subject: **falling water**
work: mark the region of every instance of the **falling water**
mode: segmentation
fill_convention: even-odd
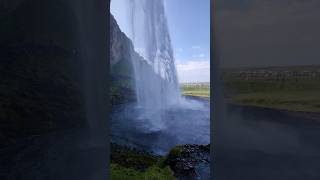
[[[130,20],[129,28],[131,39],[137,52],[146,60],[141,62],[141,58],[133,55],[132,60],[134,68],[136,85],[136,92],[138,104],[141,107],[146,109],[148,113],[152,113],[162,109],[165,109],[174,104],[179,104],[180,98],[180,91],[177,78],[173,52],[169,33],[163,0],[129,0],[128,2],[129,22]]]
[[[113,10],[117,16],[121,29],[132,41],[134,48],[131,53],[131,59],[134,70],[134,75],[138,108],[130,103],[115,107],[112,119],[112,141],[128,146],[153,152],[160,155],[165,155],[175,146],[181,144],[208,144],[210,141],[210,118],[209,101],[205,100],[187,99],[181,97],[177,76],[174,59],[164,6],[164,0],[114,0],[117,4]],[[200,174],[209,174],[209,162],[205,167],[201,167],[205,171]]]

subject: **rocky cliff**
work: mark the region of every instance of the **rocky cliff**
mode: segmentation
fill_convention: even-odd
[[[83,94],[82,69],[79,59],[79,41],[77,37],[77,19],[69,1],[59,0],[52,1],[32,0],[13,0],[0,3],[1,14],[0,35],[0,114],[0,139],[21,137],[82,126],[86,125]],[[131,40],[121,31],[114,18],[110,16],[110,78],[111,86],[110,95],[112,104],[131,102],[135,100],[133,71],[131,57],[147,65],[143,59],[134,50]]]
[[[134,73],[133,66],[131,60],[131,52],[133,52],[133,46],[129,38],[127,38],[125,34],[121,31],[116,21],[112,15],[110,17],[110,65],[111,84],[110,93],[111,105],[115,105],[128,102],[135,100],[134,87]]]
[[[0,18],[1,22],[0,29],[0,110],[0,138],[9,138],[26,136],[49,132],[55,130],[70,128],[81,126],[85,124],[83,107],[79,68],[77,64],[77,43],[75,35],[74,15],[69,5],[62,0],[53,1],[31,0],[18,0],[7,4],[2,4],[2,13]]]
[[[137,61],[143,65],[152,67],[136,52],[135,53],[134,47],[132,42],[120,29],[116,21],[112,15],[110,17],[110,60],[111,70],[110,68],[111,76],[111,89],[110,94],[111,100],[111,104],[115,105],[135,101],[135,94],[134,71],[133,67],[132,60]]]
[[[101,102],[108,103],[102,95],[105,91],[99,86],[108,82],[106,75],[108,70],[106,55],[107,46],[106,37],[106,7],[100,0],[44,0],[5,0],[0,2],[0,118],[0,180],[15,179],[33,180],[37,179],[68,180],[106,179],[108,167],[107,158],[107,142],[105,138],[108,131],[104,130],[106,119],[103,115],[107,113]]]

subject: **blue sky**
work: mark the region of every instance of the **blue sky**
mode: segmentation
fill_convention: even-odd
[[[169,29],[173,48],[174,48],[175,57],[178,76],[180,82],[206,82],[210,81],[210,0],[165,0],[165,5]],[[115,17],[119,25],[123,32],[127,32],[126,27],[127,22],[125,18],[126,8],[123,0],[113,0],[111,3],[111,12]]]

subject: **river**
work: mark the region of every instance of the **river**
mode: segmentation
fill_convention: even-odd
[[[257,179],[261,180],[278,179],[288,179],[292,180],[309,179],[320,179],[319,171],[320,153],[320,115],[312,113],[299,113],[254,107],[227,105],[225,118],[215,123],[218,132],[215,138],[215,164],[214,168],[215,172],[215,178],[220,179]]]

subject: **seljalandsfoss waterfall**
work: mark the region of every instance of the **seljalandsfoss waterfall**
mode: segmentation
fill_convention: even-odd
[[[171,149],[179,145],[208,145],[210,142],[210,104],[209,99],[190,97],[185,97],[181,95],[180,87],[175,62],[174,53],[169,30],[164,2],[163,0],[117,0],[117,3],[121,3],[121,10],[115,11],[111,11],[111,66],[112,84],[111,93],[112,104],[111,139],[113,143],[134,148],[164,156],[168,154]],[[198,169],[205,170],[200,174],[208,174],[209,165],[207,164]],[[116,1],[111,1],[111,10],[113,7],[112,3]]]
[[[141,114],[140,118],[147,118],[151,124],[153,129],[158,129],[163,127],[163,111],[174,105],[179,105],[180,101],[180,92],[175,65],[174,58],[164,7],[163,1],[137,0],[133,0],[128,4],[129,20],[129,30],[135,51],[139,53],[146,62],[141,62],[140,59],[136,59],[132,53],[131,56],[131,60],[134,68],[135,86],[138,107],[143,109],[143,114]]]
[[[161,0],[156,1],[152,0],[132,0],[128,5],[129,16],[128,18],[130,22],[129,25],[130,36],[136,51],[144,58],[150,67],[133,58],[131,59],[134,66],[134,70],[136,87],[136,92],[138,104],[142,107],[148,109],[156,109],[154,110],[164,109],[173,104],[178,104],[180,100],[180,93],[174,60],[174,57],[165,13],[163,1]]]
[[[209,144],[210,138],[210,134],[209,101],[200,100],[198,99],[186,98],[181,95],[175,64],[174,52],[172,47],[165,9],[164,0],[116,0],[122,2],[125,13],[120,16],[115,15],[114,23],[116,27],[111,35],[113,39],[111,50],[112,57],[111,62],[111,72],[114,72],[115,84],[125,84],[122,82],[130,82],[133,93],[135,97],[133,101],[118,104],[113,106],[112,131],[113,139],[119,143],[128,144],[137,147],[144,147],[149,150],[162,154],[166,153],[174,146],[180,144]],[[119,75],[120,71],[114,71],[119,69],[124,72],[122,66],[131,67],[130,75],[124,74]],[[118,28],[117,19],[122,19],[123,23]],[[124,92],[120,96],[127,96],[128,92]],[[126,86],[126,90],[131,89]],[[122,78],[128,76],[128,79]]]

